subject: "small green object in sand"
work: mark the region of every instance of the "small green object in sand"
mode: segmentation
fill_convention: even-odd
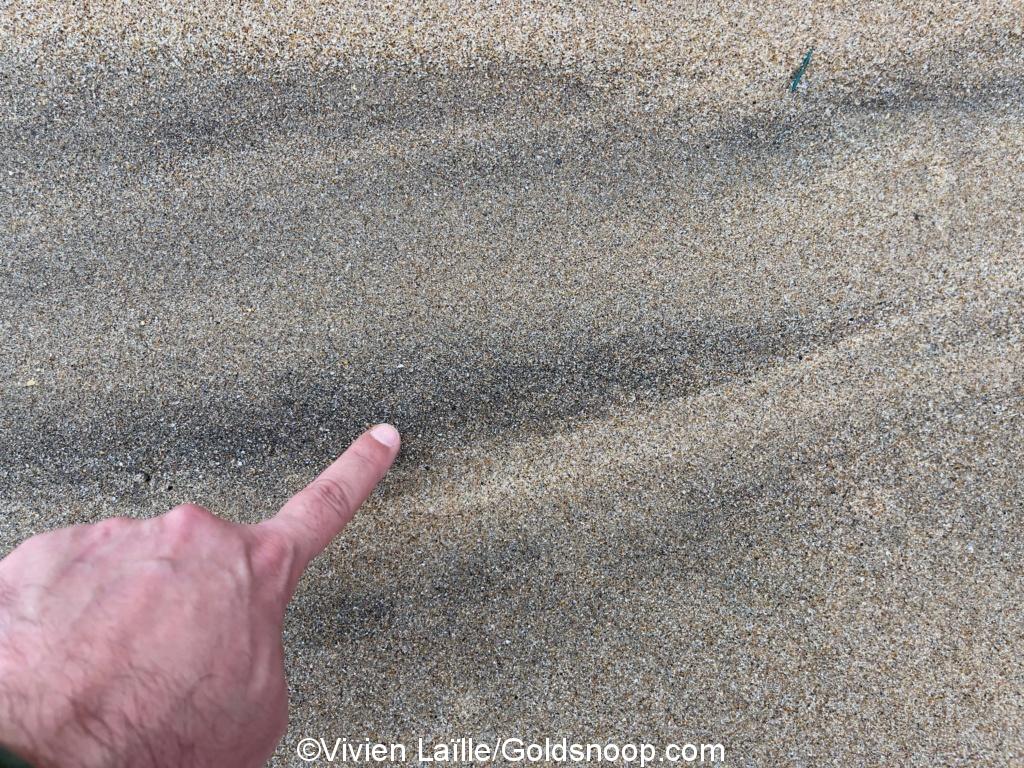
[[[792,81],[789,89],[791,93],[796,92],[798,86],[811,61],[814,48],[812,47],[805,55],[800,65],[795,71],[792,77]]]

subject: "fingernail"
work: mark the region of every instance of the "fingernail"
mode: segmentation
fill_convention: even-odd
[[[380,424],[372,428],[371,434],[375,440],[390,448],[398,446],[400,439],[399,433],[395,427],[389,424]]]

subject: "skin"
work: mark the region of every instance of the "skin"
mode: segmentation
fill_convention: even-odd
[[[149,521],[115,518],[30,537],[0,562],[0,742],[40,768],[198,767],[247,768],[265,764],[286,730],[288,712],[281,632],[285,609],[305,568],[342,530],[391,465],[399,449],[399,433],[388,425],[379,425],[356,440],[344,454],[270,519],[250,527],[221,520],[205,508],[187,503]]]

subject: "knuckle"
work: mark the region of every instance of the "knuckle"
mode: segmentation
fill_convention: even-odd
[[[353,494],[346,484],[342,481],[327,477],[322,477],[312,481],[307,490],[309,494],[311,504],[316,507],[325,508],[340,517],[347,517],[353,510]]]
[[[183,540],[187,540],[194,536],[198,531],[216,522],[215,516],[208,510],[203,507],[192,504],[184,504],[173,508],[163,515],[163,522],[173,538]]]
[[[212,513],[203,507],[193,504],[182,504],[171,509],[164,515],[167,521],[176,525],[187,526],[195,526],[214,519]]]

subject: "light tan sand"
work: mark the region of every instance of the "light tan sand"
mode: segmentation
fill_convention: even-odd
[[[382,491],[304,581],[286,625],[294,713],[275,765],[300,765],[293,750],[302,736],[412,742],[466,736],[723,743],[730,765],[1014,765],[1024,759],[1024,472],[1022,304],[1024,227],[1024,7],[1019,3],[760,3],[390,4],[66,4],[16,2],[0,11],[0,265],[0,546],[50,526],[113,514],[150,515],[190,499],[241,521],[266,516],[367,423],[392,419],[407,435],[402,459]],[[816,53],[795,94],[788,79],[812,44]]]

